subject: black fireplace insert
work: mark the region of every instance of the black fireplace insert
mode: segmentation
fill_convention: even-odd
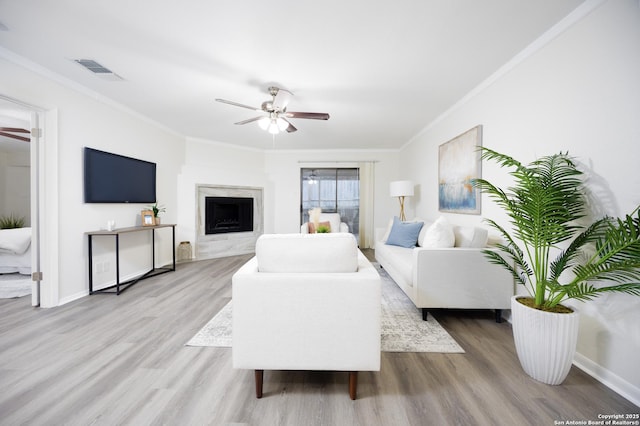
[[[229,197],[205,197],[205,234],[213,234],[239,232],[249,232],[253,231],[253,198]]]

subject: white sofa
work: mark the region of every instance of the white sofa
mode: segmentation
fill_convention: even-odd
[[[319,222],[320,224],[328,222],[330,226],[330,232],[333,233],[339,232],[344,233],[349,233],[349,228],[347,224],[341,221],[341,217],[339,213],[321,213],[319,216]],[[309,222],[304,222],[306,223],[302,224],[300,229],[303,234],[309,234]]]
[[[427,319],[428,308],[475,309],[495,309],[496,322],[501,322],[502,309],[510,309],[510,297],[514,294],[514,282],[512,276],[503,268],[488,261],[482,251],[487,248],[487,232],[485,228],[473,227],[451,226],[452,235],[434,244],[433,238],[429,241],[429,231],[433,229],[434,224],[425,222],[420,234],[419,241],[431,247],[420,246],[409,248],[386,244],[389,228],[376,229],[375,258],[416,306],[422,309],[423,319]],[[437,222],[447,223],[440,218]]]
[[[352,399],[356,397],[357,371],[380,371],[381,295],[381,280],[376,269],[357,248],[356,241],[352,234],[334,233],[330,234],[281,234],[262,235],[256,242],[256,256],[238,270],[232,279],[233,317],[233,333],[232,356],[234,368],[255,370],[256,397],[262,397],[263,370],[324,370],[349,372],[349,392]]]

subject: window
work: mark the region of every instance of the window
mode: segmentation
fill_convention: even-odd
[[[359,168],[316,168],[312,169],[301,168],[301,224],[309,220],[308,210],[319,206],[323,212],[336,212],[340,214],[342,221],[348,225],[350,230],[358,239],[359,229]]]

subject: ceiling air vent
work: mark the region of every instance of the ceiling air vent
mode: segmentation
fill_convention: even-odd
[[[88,59],[74,59],[74,62],[82,66],[96,75],[104,79],[109,80],[122,80],[122,77],[114,73],[110,70],[94,60]]]

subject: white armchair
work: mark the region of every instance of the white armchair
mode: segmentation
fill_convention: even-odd
[[[341,232],[342,233],[349,233],[349,228],[347,224],[341,221],[341,217],[339,213],[321,213],[319,217],[319,223],[328,222],[330,226],[330,232],[333,233]],[[309,234],[309,222],[305,222],[301,227],[301,234]]]
[[[232,278],[233,318],[233,334],[232,355],[234,368],[255,370],[256,397],[262,398],[263,370],[321,370],[349,372],[349,392],[351,399],[356,399],[357,371],[380,371],[381,283],[376,269],[357,248],[355,240],[351,234],[335,233],[331,234],[286,234],[261,236],[256,243],[256,256],[238,270]]]

